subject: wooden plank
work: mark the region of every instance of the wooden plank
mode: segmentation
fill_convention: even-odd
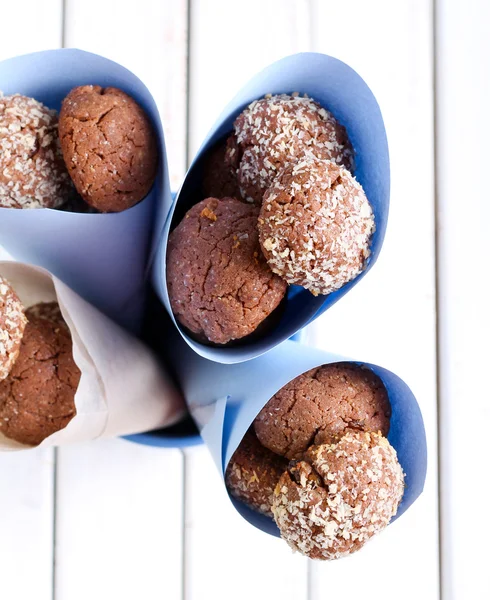
[[[62,0],[44,0],[40,2],[33,0],[17,0],[13,2],[3,3],[2,10],[2,32],[0,38],[0,60],[11,57],[32,52],[60,47],[62,38]]]
[[[1,453],[0,458],[0,479],[2,486],[0,497],[0,529],[3,543],[0,548],[0,573],[3,597],[13,600],[22,600],[29,598],[52,600],[53,558],[53,524],[54,452],[50,449],[41,449],[12,454]],[[34,0],[20,0],[2,5],[2,33],[0,37],[0,60],[39,50],[58,47],[61,42],[62,0],[47,0],[41,3]],[[10,258],[0,247],[0,259]]]
[[[189,115],[189,160],[193,157],[212,125],[228,102],[250,78],[267,65],[284,56],[309,49],[308,26],[308,0],[249,0],[237,10],[237,3],[226,0],[192,0],[190,52]]]
[[[485,230],[490,218],[490,208],[485,180],[490,153],[487,142],[490,132],[488,73],[490,69],[490,46],[488,40],[489,4],[482,1],[472,0],[463,4],[454,0],[438,0],[436,15],[436,65],[438,228],[438,251],[440,392],[442,556],[442,590],[444,600],[488,599],[488,565],[485,541],[490,536],[490,524],[479,512],[473,521],[467,508],[468,494],[475,493],[477,499],[486,498],[490,492],[490,483],[486,474],[488,457],[487,426],[490,417],[489,394],[480,376],[488,369],[487,341],[490,336],[490,319],[488,309],[487,274],[488,234]],[[468,438],[471,446],[467,451],[460,449]]]
[[[369,83],[381,106],[389,138],[392,172],[391,208],[387,235],[379,261],[368,276],[312,328],[316,345],[350,356],[382,365],[393,370],[408,382],[418,399],[424,415],[429,447],[429,469],[425,492],[411,511],[358,555],[327,567],[315,564],[312,569],[312,600],[323,598],[326,586],[331,594],[342,594],[348,577],[350,594],[375,599],[392,598],[394,588],[398,598],[412,598],[420,594],[422,580],[424,600],[438,598],[439,563],[438,558],[436,374],[435,313],[433,129],[432,30],[432,3],[428,0],[377,0],[367,3],[357,0],[339,2],[315,0],[311,17],[313,49],[337,56],[355,68]],[[379,566],[383,565],[383,585],[365,586]],[[407,564],[417,577],[407,576]]]
[[[74,600],[92,595],[95,588],[99,597],[135,598],[180,597],[182,590],[183,461],[180,451],[144,447],[119,440],[112,440],[60,449],[58,475],[56,600]],[[150,0],[142,0],[137,5],[121,3],[116,6],[108,2],[66,0],[64,44],[104,55],[128,67],[148,85],[160,109],[164,125],[172,182],[175,187],[180,183],[185,167],[187,17],[187,0],[155,3]]]
[[[229,501],[223,484],[208,454],[197,448],[186,453],[186,531],[185,600],[212,597],[217,600],[224,598],[248,598],[252,594],[299,600],[307,597],[307,562],[299,556],[294,556],[285,544],[260,532],[249,525],[238,515]],[[237,4],[223,0],[191,0],[190,39],[189,158],[191,159],[224,106],[248,79],[261,69],[282,56],[308,49],[308,2],[304,0],[251,0],[237,9]],[[213,556],[212,560],[206,560],[205,556]]]
[[[122,440],[104,440],[65,448],[59,453],[58,468],[56,531],[56,563],[55,596],[57,600],[85,600],[89,597],[128,600],[136,598],[181,598],[181,585],[183,502],[182,492],[183,482],[182,452],[138,445]]]
[[[253,597],[307,600],[307,584],[306,579],[307,559],[296,555],[280,540],[259,531],[250,525],[238,514],[229,500],[223,483],[209,453],[204,448],[192,448],[185,452],[186,469],[185,564],[185,600],[198,600],[203,598],[245,600]]]
[[[187,0],[173,0],[169,2],[155,2],[151,0],[140,0],[137,4],[104,2],[97,0],[66,0],[65,34],[64,38],[66,47],[76,47],[103,55],[124,65],[144,81],[152,93],[160,111],[164,127],[172,187],[176,190],[181,183],[186,167],[186,108],[187,72]]]
[[[0,547],[0,575],[2,583],[2,596],[11,600],[24,600],[29,597],[39,600],[52,600],[53,554],[52,550],[53,530],[53,451],[49,449],[38,449],[0,455],[0,478],[1,482],[0,503],[0,528],[2,539]]]

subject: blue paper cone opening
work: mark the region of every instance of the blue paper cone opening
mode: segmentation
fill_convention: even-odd
[[[73,87],[88,84],[118,87],[134,98],[143,108],[151,120],[158,139],[160,157],[158,175],[152,189],[145,199],[131,209],[114,214],[81,214],[49,209],[24,210],[0,208],[0,244],[16,259],[46,268],[95,306],[121,324],[136,329],[142,316],[149,250],[156,218],[158,223],[163,221],[171,204],[163,130],[158,110],[149,90],[135,75],[120,65],[100,56],[74,49],[64,49],[34,53],[0,62],[0,89],[6,95],[18,93],[35,98],[51,108],[59,110],[63,99]]]
[[[350,359],[291,341],[287,341],[264,355],[248,362],[226,365],[204,359],[190,349],[176,331],[169,330],[167,341],[170,349],[166,359],[171,363],[191,413],[198,424],[205,443],[210,451],[222,477],[231,458],[255,418],[266,404],[281,388],[301,374],[322,365],[341,362],[352,362],[367,367],[380,377],[386,387],[392,408],[392,414],[388,439],[397,452],[399,461],[405,474],[406,490],[396,518],[404,514],[423,491],[427,469],[427,445],[423,418],[416,399],[407,384],[395,374],[379,366]],[[273,521],[253,511],[241,503],[233,500],[237,509],[251,524],[271,534],[278,535],[278,530]]]
[[[355,285],[375,263],[382,245],[388,219],[390,176],[388,148],[386,134],[379,106],[369,87],[357,73],[344,63],[329,56],[313,53],[302,53],[285,58],[273,64],[254,77],[236,96],[225,109],[199,150],[167,219],[158,247],[153,267],[153,279],[156,291],[172,316],[166,281],[166,252],[169,233],[180,221],[188,209],[203,198],[201,187],[203,164],[207,152],[214,144],[232,131],[234,119],[251,102],[268,94],[299,92],[310,96],[331,112],[345,126],[356,153],[356,165],[355,176],[362,185],[373,209],[376,223],[376,231],[372,239],[371,254],[366,269],[355,279],[337,291],[326,296],[314,296],[308,291],[296,286],[290,286],[283,311],[272,328],[262,335],[247,337],[232,345],[217,347],[198,342],[176,323],[187,344],[201,356],[210,360],[230,364],[250,360],[270,350],[289,338],[328,309]]]

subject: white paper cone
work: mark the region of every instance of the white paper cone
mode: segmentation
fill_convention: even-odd
[[[172,425],[187,413],[183,399],[161,364],[148,348],[84,300],[58,279],[44,269],[20,263],[0,261],[0,274],[9,281],[26,308],[39,302],[57,301],[72,335],[74,359],[81,371],[81,378],[75,397],[76,415],[66,428],[48,437],[41,445],[50,446],[107,437],[132,434]],[[0,450],[14,450],[26,448],[0,434]]]

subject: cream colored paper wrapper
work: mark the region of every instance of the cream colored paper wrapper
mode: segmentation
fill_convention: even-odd
[[[184,400],[159,362],[147,347],[110,320],[46,270],[17,262],[0,261],[0,274],[9,281],[26,308],[40,302],[57,301],[72,335],[74,359],[81,371],[81,379],[75,398],[77,414],[67,426],[44,440],[40,446],[52,446],[100,438],[132,434],[174,424],[186,414]],[[19,450],[29,448],[7,438],[0,433],[0,451]]]

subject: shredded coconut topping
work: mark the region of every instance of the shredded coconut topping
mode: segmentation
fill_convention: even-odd
[[[272,270],[291,284],[303,286],[315,295],[332,293],[356,277],[365,267],[370,254],[370,239],[376,227],[373,212],[361,186],[349,172],[332,162],[306,156],[302,161],[287,166],[279,175],[264,196],[258,223],[261,247]]]
[[[0,207],[13,208],[58,208],[74,193],[71,182],[63,161],[58,135],[58,120],[56,111],[49,109],[36,100],[16,94],[11,96],[0,97]]]
[[[238,144],[243,152],[237,174],[242,196],[250,201],[260,202],[264,193],[271,184],[279,171],[288,163],[297,161],[308,155],[330,160],[351,170],[354,166],[353,151],[344,128],[336,120],[331,113],[307,96],[281,94],[272,96],[252,102],[248,107],[236,120],[234,126]]]
[[[7,377],[18,355],[23,335],[24,330],[27,320],[24,313],[24,309],[20,301],[8,282],[4,278],[0,276],[0,381]]]
[[[384,529],[396,513],[404,492],[404,476],[395,450],[380,433],[357,432],[350,430],[337,444],[314,446],[307,452],[303,461],[292,462],[287,473],[283,474],[276,487],[272,509],[274,517],[283,538],[294,550],[312,558],[327,560],[339,558],[357,551],[372,537]]]

